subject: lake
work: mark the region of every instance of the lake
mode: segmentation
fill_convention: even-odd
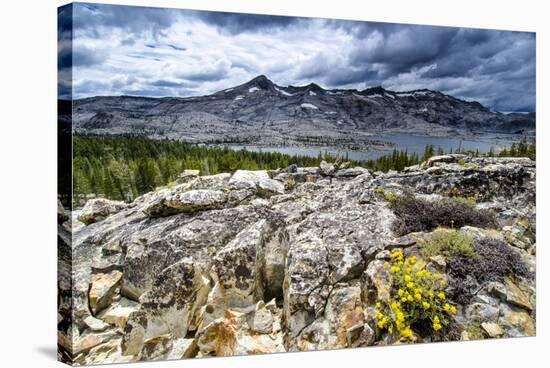
[[[477,150],[481,153],[486,153],[490,151],[492,146],[497,151],[503,147],[507,147],[521,139],[520,135],[488,133],[479,136],[459,137],[448,137],[420,136],[403,134],[381,135],[376,135],[369,137],[373,140],[387,142],[393,145],[391,148],[385,148],[375,147],[369,150],[344,150],[337,147],[325,146],[306,147],[296,146],[261,146],[253,145],[231,144],[227,147],[233,150],[239,150],[246,149],[250,151],[276,152],[291,155],[300,155],[314,157],[318,156],[320,152],[343,156],[347,155],[350,159],[357,160],[368,160],[377,158],[392,151],[394,147],[401,150],[406,150],[410,153],[415,153],[422,155],[426,145],[431,144],[436,148],[441,147],[446,153],[452,148],[454,152],[460,147],[466,150]]]

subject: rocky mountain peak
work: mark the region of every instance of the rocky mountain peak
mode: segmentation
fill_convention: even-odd
[[[360,92],[361,94],[366,95],[373,95],[378,94],[383,95],[388,91],[381,86],[377,86],[375,87],[367,88]]]
[[[310,83],[304,87],[308,90],[316,92],[323,92],[325,91],[322,87],[315,83]]]
[[[259,75],[251,80],[244,85],[252,88],[255,87],[265,90],[269,90],[272,89],[275,85],[273,82],[264,75]]]

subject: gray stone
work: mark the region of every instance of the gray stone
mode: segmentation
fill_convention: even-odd
[[[178,175],[177,181],[180,183],[185,183],[190,181],[198,177],[200,173],[200,170],[187,169]]]
[[[229,181],[229,185],[239,185],[239,183],[251,183],[256,186],[261,180],[271,179],[268,174],[267,171],[255,171],[241,170],[237,170],[231,177]]]
[[[89,316],[84,319],[84,322],[92,331],[96,332],[100,332],[104,331],[109,328],[109,324],[106,323],[99,319],[92,316]]]
[[[284,184],[276,180],[270,179],[261,179],[257,184],[257,190],[258,194],[262,197],[268,197],[279,194],[284,194],[285,190]]]
[[[102,273],[93,275],[92,277],[89,295],[89,302],[92,313],[96,314],[114,301],[114,297],[120,292],[120,285],[122,278],[122,273],[116,270],[105,274]]]
[[[175,210],[185,212],[193,212],[218,208],[222,208],[227,201],[227,197],[225,193],[221,191],[215,190],[197,189],[199,190],[192,190],[174,195],[166,198],[165,203],[166,206]]]
[[[231,178],[231,174],[227,173],[222,173],[214,175],[200,176],[195,179],[189,183],[189,189],[203,189],[218,190],[222,190],[226,188],[228,184],[229,179]]]
[[[102,198],[98,198],[94,199],[90,199],[86,204],[80,213],[78,220],[85,224],[89,224],[103,220],[109,216],[117,213],[126,208],[127,206],[125,203],[117,201],[110,200]]]
[[[448,155],[444,155],[434,156],[430,158],[426,161],[421,164],[422,169],[423,168],[427,168],[431,167],[436,164],[441,163],[453,163],[458,161],[462,159],[463,160],[468,159],[468,155],[456,154],[450,154]]]
[[[331,175],[335,173],[337,169],[334,164],[328,163],[325,161],[321,161],[320,166],[319,165],[320,170],[323,175]]]
[[[488,304],[480,303],[473,303],[466,308],[466,314],[468,321],[480,323],[485,322],[496,322],[499,316],[499,309],[496,307]]]
[[[532,310],[533,308],[528,296],[509,278],[505,279],[506,295],[506,301],[511,304],[521,307],[528,310]]]
[[[489,337],[494,338],[501,337],[504,332],[502,328],[496,323],[488,322],[482,322],[481,325],[482,329],[486,332]]]
[[[356,167],[352,168],[348,168],[340,169],[333,175],[336,177],[346,178],[347,177],[355,177],[363,174],[368,173],[368,170],[361,167]]]
[[[263,286],[261,266],[263,262],[263,246],[266,232],[269,226],[265,220],[261,220],[240,232],[237,236],[217,253],[213,259],[211,275],[216,284],[209,297],[209,303],[227,307],[244,307],[252,304],[263,297]]]

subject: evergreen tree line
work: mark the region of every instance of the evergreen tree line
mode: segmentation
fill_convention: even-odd
[[[255,170],[264,170],[284,168],[292,164],[302,167],[319,165],[321,160],[334,161],[337,157],[321,152],[317,157],[295,156],[274,152],[258,152],[243,150],[236,151],[228,148],[210,147],[191,144],[170,140],[154,140],[139,136],[116,136],[74,135],[73,140],[73,193],[76,200],[85,199],[88,194],[119,200],[130,201],[140,195],[175,181],[180,173],[186,169],[198,169],[201,175],[211,175],[224,172],[233,172],[238,169]],[[434,155],[444,153],[443,149],[427,145],[423,155],[395,149],[390,153],[373,160],[361,161],[348,160],[355,166],[360,166],[376,171],[400,170],[419,163]],[[522,141],[508,149],[506,156],[526,156],[534,158],[534,142]],[[477,152],[468,152],[475,155]]]
[[[505,148],[501,150],[498,154],[499,157],[528,157],[532,160],[536,160],[536,142],[535,137],[528,142],[527,138],[523,138],[520,142],[511,144],[510,148]],[[492,149],[490,153],[494,155],[494,151]]]

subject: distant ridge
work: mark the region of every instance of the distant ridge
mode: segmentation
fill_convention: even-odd
[[[287,144],[299,142],[341,142],[347,144],[360,144],[372,133],[403,133],[433,135],[463,135],[487,132],[502,133],[534,133],[536,113],[514,113],[506,114],[495,112],[475,101],[465,101],[443,93],[426,89],[398,92],[385,89],[379,86],[362,90],[350,89],[325,89],[314,83],[301,86],[279,86],[264,75],[260,75],[245,83],[204,96],[182,98],[168,97],[158,98],[123,96],[92,97],[74,101],[73,110],[73,129],[78,132],[102,134],[140,134],[155,138],[168,138],[194,142],[255,142],[259,144]]]

